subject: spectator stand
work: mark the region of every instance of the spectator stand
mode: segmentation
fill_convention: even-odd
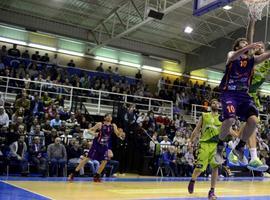
[[[136,105],[139,106],[142,112],[154,111],[155,114],[172,116],[172,102],[164,100],[144,97],[110,92],[99,90],[88,89],[77,87],[67,86],[62,84],[58,84],[36,81],[26,81],[35,86],[35,88],[30,88],[27,90],[31,94],[37,93],[41,99],[46,95],[51,99],[54,100],[60,95],[64,98],[64,104],[59,106],[66,107],[72,109],[76,104],[76,109],[79,101],[85,105],[85,109],[91,114],[96,115],[103,115],[106,113],[113,111],[113,104],[115,101],[127,104],[131,104],[136,103]],[[4,100],[10,103],[15,102],[16,95],[20,93],[24,87],[22,79],[0,76],[0,79],[7,81],[5,85],[0,85],[0,90],[4,92]],[[22,82],[22,85],[18,85],[14,86],[8,83],[16,82]],[[154,105],[157,103],[163,107],[160,110],[160,106]],[[141,100],[141,103],[137,103],[138,102],[134,99]],[[121,100],[114,100],[115,97]],[[83,95],[86,93],[88,95]],[[76,91],[76,93],[73,92]]]

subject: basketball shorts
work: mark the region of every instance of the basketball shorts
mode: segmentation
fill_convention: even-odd
[[[236,118],[236,115],[242,121],[247,121],[247,120],[250,116],[254,115],[258,116],[258,110],[256,107],[252,97],[247,93],[246,92],[234,91],[225,91],[227,92],[222,92],[220,96],[222,107],[222,113],[221,120],[223,120],[231,118]]]
[[[201,142],[197,151],[197,159],[195,163],[195,168],[203,172],[204,171],[205,171],[208,165],[209,164],[212,169],[213,169],[219,166],[214,160],[214,159],[216,152],[217,143],[213,142]]]
[[[203,170],[204,172],[209,164],[211,168],[214,169],[219,166],[215,161],[214,158],[216,154],[217,143],[213,142],[201,142],[197,151],[197,159],[195,163],[195,168],[203,172]]]
[[[93,144],[88,153],[88,157],[92,160],[102,161],[103,160],[108,160],[108,145],[104,145],[99,143],[95,141],[94,140]]]

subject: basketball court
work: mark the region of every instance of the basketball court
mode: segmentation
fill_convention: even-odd
[[[188,194],[187,187],[190,178],[167,178],[127,176],[124,178],[113,178],[105,179],[100,183],[93,183],[91,178],[77,178],[73,183],[67,182],[67,178],[41,178],[33,177],[29,178],[13,177],[0,177],[0,200],[36,199],[43,200],[47,199],[66,200],[70,200],[77,199],[82,200],[87,199],[95,199],[106,200],[110,199],[119,200],[143,200],[155,200],[198,199],[207,199],[207,193],[209,189],[210,179],[206,178],[201,178],[196,182],[194,194]],[[270,199],[270,179],[264,178],[234,178],[221,178],[218,183],[216,191],[219,200],[225,199],[242,200],[266,200]],[[195,0],[194,5],[193,15],[200,17],[202,15],[224,6],[228,5],[235,0]]]
[[[196,184],[194,194],[190,195],[187,191],[188,178],[145,178],[141,177],[135,178],[124,178],[106,179],[101,183],[94,183],[88,178],[79,178],[73,183],[66,182],[66,178],[47,178],[43,179],[39,178],[27,178],[23,180],[19,177],[12,177],[9,179],[2,178],[0,184],[0,199],[54,199],[60,200],[63,199],[69,200],[74,199],[101,199],[105,200],[110,199],[130,199],[149,199],[147,200],[158,199],[162,200],[169,199],[173,200],[180,199],[206,199],[209,186],[209,179],[200,179]],[[263,200],[270,199],[270,193],[269,189],[270,185],[270,179],[256,178],[252,179],[248,178],[231,178],[229,179],[221,179],[218,185],[217,190],[218,199],[252,200]]]

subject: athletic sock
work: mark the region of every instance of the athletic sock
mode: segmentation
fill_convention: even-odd
[[[251,161],[255,160],[256,158],[257,160],[257,149],[255,148],[250,148],[249,151],[250,151]]]

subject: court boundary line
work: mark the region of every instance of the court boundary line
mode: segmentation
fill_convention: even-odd
[[[37,192],[32,191],[28,189],[24,188],[20,186],[15,185],[15,184],[4,181],[1,181],[0,179],[0,182],[4,183],[8,185],[10,185],[16,188],[18,188],[25,191],[38,195],[47,199],[50,199],[52,200],[55,199],[49,196],[46,196]]]
[[[102,178],[102,182],[106,183],[107,182],[188,182],[190,179],[190,177],[156,177],[150,178],[140,177],[132,178]],[[66,177],[61,177],[57,178],[51,177],[46,178],[34,177],[29,177],[25,178],[19,177],[13,177],[5,178],[0,176],[0,181],[5,181],[3,182],[10,181],[19,181],[17,182],[24,181],[31,181],[36,182],[34,181],[43,182],[68,182]],[[259,177],[253,177],[255,178],[249,177],[232,177],[230,178],[220,178],[219,181],[223,181],[226,182],[231,181],[233,182],[238,181],[242,182],[249,181],[255,181],[253,182],[260,181],[258,182],[263,181],[269,182],[270,180],[269,178]],[[92,177],[82,178],[78,177],[72,182],[90,182],[94,179]],[[198,182],[203,182],[208,181],[211,179],[207,177],[199,177],[197,181]]]
[[[131,199],[134,200],[171,200],[169,199],[174,200],[183,200],[188,199],[193,200],[197,198],[201,199],[205,199],[208,197],[169,197],[161,198],[158,197],[154,198],[147,198]],[[268,196],[264,195],[260,196],[261,195],[257,196],[252,195],[250,196],[218,196],[218,199],[223,198],[225,198],[225,200],[228,198],[228,199],[233,198],[235,198],[237,200],[241,200],[241,198],[269,198],[270,196],[270,195]]]

